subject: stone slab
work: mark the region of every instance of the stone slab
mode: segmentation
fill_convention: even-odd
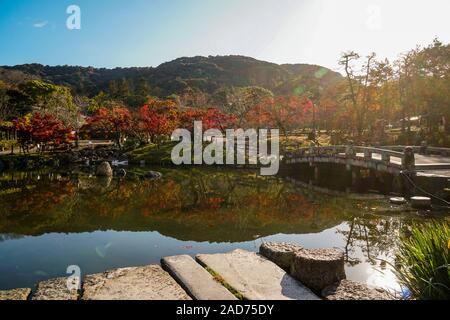
[[[186,291],[191,297],[197,300],[238,300],[235,296],[222,285],[214,279],[212,275],[195,261],[190,255],[180,255],[178,256],[166,257],[161,260],[161,265]]]
[[[295,257],[290,272],[291,275],[306,286],[319,294],[326,287],[346,278],[344,256],[344,252],[337,249],[304,249],[295,253]]]
[[[364,284],[348,280],[343,280],[339,282],[326,288],[322,292],[322,296],[327,300],[390,300],[392,299],[387,292],[381,289],[375,289],[371,288]]]
[[[171,276],[158,265],[149,265],[149,266],[118,269],[97,274],[86,276],[83,287],[83,292],[82,299],[85,300],[192,300],[189,296]]]
[[[276,264],[283,269],[289,272],[292,264],[294,260],[296,252],[303,250],[303,247],[299,245],[291,243],[284,243],[264,242],[260,247],[259,252],[260,254]]]
[[[196,257],[197,261],[217,273],[234,289],[243,295],[244,299],[251,300],[318,300],[319,298],[310,290],[289,275],[277,265],[265,258],[255,253],[239,249],[229,253],[223,254],[201,254]]]
[[[77,289],[69,290],[68,287],[68,278],[64,277],[60,278],[51,279],[46,281],[38,282],[37,289],[32,298],[32,300],[78,300],[79,298],[79,293]]]
[[[27,300],[31,292],[31,289],[27,288],[19,288],[21,289],[4,290],[0,290],[0,301],[5,301],[18,300],[16,301],[23,300]]]

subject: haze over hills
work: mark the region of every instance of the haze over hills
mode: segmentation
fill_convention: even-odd
[[[211,94],[221,87],[233,87],[258,86],[271,90],[276,94],[286,94],[294,92],[298,88],[307,87],[311,85],[325,87],[342,78],[341,74],[320,66],[304,64],[288,64],[280,65],[243,56],[231,55],[233,56],[185,57],[161,64],[157,67],[141,67],[106,69],[102,68],[71,66],[46,66],[39,64],[29,64],[0,67],[0,81],[8,83],[18,83],[32,79],[41,79],[55,84],[69,86],[75,94],[93,96],[104,90],[108,90],[113,82],[127,81],[129,87],[133,90],[148,88],[149,94],[162,97],[174,94],[182,94],[190,90]]]

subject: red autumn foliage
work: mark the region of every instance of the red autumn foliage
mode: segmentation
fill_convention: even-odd
[[[236,125],[237,119],[235,115],[231,114],[226,114],[216,108],[210,108],[206,110],[200,109],[186,109],[181,112],[180,117],[180,121],[181,127],[192,131],[193,129],[194,121],[202,121],[203,125],[203,130],[213,129],[218,129],[224,131],[225,129],[232,128]]]
[[[203,130],[216,129],[223,131],[236,128],[237,118],[235,114],[225,113],[217,108],[200,109],[196,108],[180,108],[175,100],[154,98],[133,114],[127,109],[118,107],[110,109],[104,108],[99,109],[95,115],[87,119],[87,123],[81,130],[91,137],[113,138],[119,146],[123,136],[127,134],[134,137],[141,143],[149,141],[160,143],[161,137],[168,136],[177,128],[182,128],[193,131],[194,121],[201,121],[203,125]],[[246,126],[260,128],[279,128],[284,134],[293,129],[307,125],[311,120],[311,115],[313,104],[307,97],[287,96],[268,98],[252,108],[248,113],[246,119]]]
[[[204,131],[212,128],[221,130],[222,131],[229,129],[234,128],[237,121],[236,115],[232,114],[226,114],[216,108],[209,108],[204,114],[202,119]]]
[[[132,116],[130,112],[127,108],[119,107],[115,107],[111,109],[104,108],[100,108],[95,115],[87,119],[87,123],[83,126],[82,131],[92,136],[95,135],[99,135],[106,138],[114,139],[117,145],[121,148],[121,141],[123,136],[129,129],[131,125],[132,121]]]
[[[176,108],[176,104],[171,100],[166,100],[152,99],[145,105],[139,110],[139,118],[142,128],[152,139],[156,136],[165,135],[170,135],[177,127],[179,123],[179,114]]]
[[[27,151],[30,144],[38,145],[43,152],[49,147],[56,148],[63,146],[68,146],[75,138],[72,132],[72,129],[68,127],[61,121],[50,114],[35,113],[31,118],[27,117],[20,118],[13,121],[15,129],[17,133],[19,142],[21,145],[23,150]]]
[[[21,147],[24,152],[28,152],[29,146],[32,142],[32,127],[30,119],[31,118],[25,117],[20,118],[13,120],[14,129],[15,129],[17,136],[18,143],[19,143]]]
[[[313,104],[307,97],[287,96],[281,96],[277,97],[272,97],[265,100],[251,109],[247,115],[246,121],[248,126],[272,128],[278,128],[286,134],[287,131],[304,125],[310,121]]]

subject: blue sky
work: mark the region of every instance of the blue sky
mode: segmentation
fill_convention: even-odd
[[[239,54],[277,63],[315,63],[338,70],[337,62],[340,52],[352,49],[366,55],[374,50],[381,57],[395,58],[397,54],[413,48],[417,44],[426,45],[435,37],[446,43],[450,42],[450,25],[448,17],[450,10],[450,0],[411,1],[403,0],[241,0],[14,0],[0,0],[0,65],[10,65],[35,62],[52,65],[64,64],[102,67],[153,66],[182,56]],[[81,30],[69,30],[66,26],[67,15],[66,8],[72,4],[78,5],[81,10]]]

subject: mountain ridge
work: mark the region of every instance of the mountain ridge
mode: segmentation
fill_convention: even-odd
[[[101,91],[106,91],[112,82],[128,81],[131,88],[138,88],[140,80],[148,82],[152,96],[167,96],[173,94],[181,94],[190,90],[211,94],[218,89],[225,87],[235,87],[258,86],[272,91],[277,94],[285,94],[299,86],[307,86],[315,77],[319,85],[324,87],[342,78],[340,74],[322,66],[307,64],[278,64],[240,55],[230,55],[226,56],[206,56],[182,57],[163,63],[156,67],[129,67],[101,68],[64,65],[52,66],[35,63],[10,66],[0,66],[0,80],[9,83],[18,83],[32,79],[39,79],[56,84],[70,87],[74,93],[93,97]]]

